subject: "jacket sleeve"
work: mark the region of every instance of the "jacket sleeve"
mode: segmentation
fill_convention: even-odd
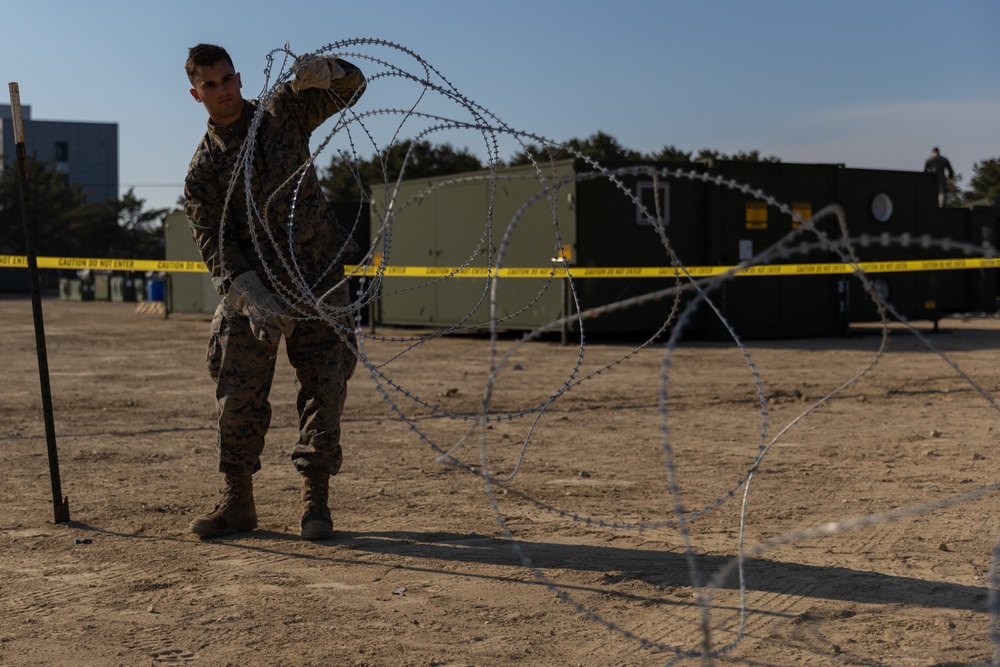
[[[289,83],[283,84],[276,93],[274,100],[275,115],[284,118],[295,118],[305,132],[310,133],[339,111],[353,106],[365,91],[367,82],[360,69],[347,61],[337,58],[336,61],[345,72],[343,77],[332,80],[329,88],[309,88],[296,92]]]
[[[211,277],[214,288],[221,296],[226,294],[234,278],[252,268],[239,246],[236,232],[230,228],[226,230],[228,234],[223,233],[226,192],[222,187],[217,176],[205,163],[211,161],[199,152],[191,163],[185,183],[185,213],[193,238]]]
[[[336,61],[342,68],[345,72],[345,76],[339,79],[336,79],[331,82],[331,90],[338,97],[344,101],[344,106],[352,106],[361,97],[366,87],[366,80],[362,72],[358,67],[347,61],[338,58]]]

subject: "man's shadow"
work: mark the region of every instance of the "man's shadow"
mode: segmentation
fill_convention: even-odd
[[[204,541],[226,546],[312,560],[358,565],[359,561],[345,557],[345,552],[389,555],[413,561],[398,567],[415,571],[442,572],[437,564],[445,562],[522,568],[533,567],[544,573],[561,570],[602,573],[605,584],[639,581],[661,589],[690,587],[691,579],[688,557],[682,551],[570,544],[527,540],[513,541],[466,533],[407,531],[366,532],[338,531],[335,539],[312,543],[319,547],[335,547],[334,552],[324,549],[311,554],[281,548],[279,544],[302,540],[297,535],[265,530],[257,530]],[[743,559],[744,586],[748,591],[798,595],[863,604],[901,604],[986,613],[989,588],[826,565],[813,565],[754,557]],[[703,585],[712,581],[720,590],[740,590],[737,567],[720,582],[714,581],[714,575],[733,563],[735,556],[694,554],[694,561]],[[468,576],[523,581],[506,575],[464,573]],[[105,533],[109,532],[76,523],[77,528]],[[168,539],[151,535],[140,538]],[[132,538],[137,536],[109,533]]]

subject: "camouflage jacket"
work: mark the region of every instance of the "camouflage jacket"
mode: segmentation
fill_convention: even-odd
[[[306,89],[296,93],[287,82],[281,85],[268,100],[257,128],[250,179],[252,215],[247,214],[245,165],[238,164],[244,139],[253,118],[262,109],[258,100],[246,100],[242,119],[230,127],[219,127],[211,122],[191,161],[185,183],[185,213],[195,241],[218,293],[225,295],[234,277],[253,269],[267,286],[265,264],[284,286],[297,293],[304,287],[319,295],[343,276],[343,262],[358,249],[339,227],[333,209],[323,193],[314,167],[310,161],[310,134],[326,120],[356,101],[365,88],[365,79],[359,68],[339,59],[347,75],[332,82],[330,89]],[[236,179],[228,205],[226,199],[231,179]]]

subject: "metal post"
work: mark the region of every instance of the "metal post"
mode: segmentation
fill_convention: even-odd
[[[561,345],[567,345],[569,341],[569,323],[568,318],[571,311],[570,300],[570,279],[563,246],[559,251],[556,256],[550,260],[555,270],[561,270],[566,273],[566,277],[560,280],[560,318],[561,322],[560,333]]]
[[[25,247],[30,278],[34,324],[49,464],[55,523],[69,522],[68,498],[62,498],[55,433],[41,302],[41,291],[36,256],[34,250],[34,236],[28,209],[28,176],[23,124],[17,83],[12,81],[9,85],[19,178],[20,202],[25,233]]]
[[[164,276],[164,292],[163,296],[164,312],[164,319],[169,319],[169,314],[172,308],[172,300],[173,296],[172,289],[172,274],[167,272]]]
[[[568,345],[569,339],[569,323],[568,318],[570,313],[569,296],[570,292],[569,287],[569,277],[560,280],[561,288],[562,314],[561,337],[561,345]]]

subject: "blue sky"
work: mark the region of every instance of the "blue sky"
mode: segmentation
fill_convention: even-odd
[[[837,163],[866,168],[920,169],[932,146],[939,145],[968,185],[974,162],[1000,156],[1000,3],[996,0],[838,0],[834,1],[620,0],[616,2],[521,0],[485,3],[474,0],[275,2],[65,2],[34,0],[4,6],[3,80],[18,82],[22,104],[30,106],[33,120],[75,120],[119,123],[121,192],[133,185],[148,207],[171,206],[179,197],[187,164],[205,127],[206,113],[190,96],[182,65],[189,47],[203,41],[223,44],[235,59],[247,97],[262,91],[267,53],[287,43],[298,54],[351,38],[374,38],[405,46],[431,64],[462,93],[515,129],[559,141],[605,131],[629,148],[651,152],[669,144],[690,152],[709,147],[726,152],[757,149],[788,162]],[[415,92],[398,78],[374,81],[358,109],[397,107],[415,101]],[[486,155],[482,140],[467,131],[442,131],[427,138]],[[429,99],[420,108],[466,121],[464,110]],[[376,142],[389,143],[394,125],[389,118],[383,127],[372,123]],[[509,157],[518,146],[502,144],[501,157]],[[360,145],[362,157],[370,157],[373,147]],[[371,55],[394,55],[385,49],[371,49]],[[354,59],[368,73],[376,66]],[[403,137],[418,127],[406,124]],[[403,68],[418,72],[411,60]]]

